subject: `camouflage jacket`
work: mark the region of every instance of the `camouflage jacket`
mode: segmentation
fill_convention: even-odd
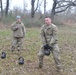
[[[21,22],[15,22],[11,25],[11,29],[13,32],[13,37],[21,37],[21,38],[25,37],[25,27],[23,23]]]
[[[40,33],[42,40],[43,44],[47,44],[46,43],[45,37],[46,37],[48,45],[49,44],[53,44],[57,43],[57,35],[58,29],[56,25],[52,24],[48,26],[47,25],[43,25],[41,28],[41,33]]]

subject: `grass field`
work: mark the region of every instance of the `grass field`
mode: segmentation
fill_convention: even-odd
[[[19,53],[16,49],[13,53],[10,51],[12,36],[11,33],[12,33],[10,29],[3,28],[5,29],[0,29],[0,54],[1,56],[2,51],[6,52],[7,56],[5,59],[1,59],[0,57],[0,75],[61,75],[61,74],[56,72],[56,69],[52,54],[49,57],[45,56],[44,61],[44,67],[41,69],[36,68],[38,65],[38,52],[42,43],[41,44],[40,33],[40,28],[28,28],[26,29],[27,33],[23,43],[23,50],[20,52]],[[76,75],[76,26],[67,26],[63,27],[65,26],[60,27],[62,26],[58,27],[59,31],[58,38],[59,41],[58,41],[60,49],[60,52],[61,60],[64,70],[63,75]],[[23,56],[25,60],[25,61],[24,65],[18,65],[18,58],[21,56]]]

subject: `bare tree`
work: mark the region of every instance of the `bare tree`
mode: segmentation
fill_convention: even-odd
[[[46,0],[44,0],[44,16],[46,16]]]
[[[35,12],[38,8],[38,6],[39,0],[37,0],[37,2],[36,9],[35,6],[35,2],[36,0],[31,0],[31,18],[34,18]]]
[[[54,19],[54,15],[57,13],[60,13],[66,11],[69,7],[74,6],[76,6],[76,0],[53,0],[53,7],[52,8],[51,15],[52,21]]]
[[[24,15],[25,13],[25,7],[26,9],[25,4],[25,0],[23,0],[24,4],[23,7],[24,5]]]
[[[1,18],[3,18],[3,11],[2,0],[0,0],[0,4],[1,12]]]
[[[27,2],[26,4],[25,0],[23,0],[23,7],[24,7],[23,9],[24,15],[27,10]]]
[[[9,15],[8,14],[9,6],[9,0],[7,0],[6,3],[6,7],[5,16]]]
[[[16,6],[14,7],[12,12],[14,16],[20,15],[21,16],[23,12],[24,11],[20,10],[22,9]]]

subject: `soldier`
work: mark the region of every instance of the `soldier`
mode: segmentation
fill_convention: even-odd
[[[20,16],[16,16],[16,20],[18,20],[11,25],[11,29],[13,32],[13,38],[12,45],[11,49],[13,53],[13,51],[17,46],[17,50],[20,51],[22,46],[20,45],[22,45],[22,41],[25,36],[25,27],[23,23],[21,21],[21,17]]]
[[[58,29],[56,25],[52,24],[51,18],[50,17],[46,17],[45,19],[45,23],[41,28],[41,33],[40,33],[42,40],[43,45],[42,45],[38,55],[39,59],[39,68],[42,68],[43,66],[43,59],[45,54],[44,53],[44,47],[48,42],[48,44],[49,46],[53,48],[52,49],[51,51],[53,55],[55,63],[56,63],[56,66],[58,71],[61,70],[61,66],[59,53],[59,49],[57,41],[57,33]],[[45,38],[46,36],[46,40]],[[46,42],[47,39],[47,43]],[[44,36],[44,34],[45,34],[45,35]]]

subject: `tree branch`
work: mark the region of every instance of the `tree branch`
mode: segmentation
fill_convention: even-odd
[[[57,9],[63,7],[65,7],[69,5],[70,6],[76,6],[76,4],[73,2],[70,3],[65,5],[61,5],[61,6],[54,8]]]
[[[65,7],[69,5],[68,3],[67,5],[63,5],[55,8],[56,9],[63,7]]]
[[[55,13],[59,13],[64,11],[68,9],[67,8],[71,7],[70,6],[69,4],[65,9],[59,11],[55,11]]]
[[[39,0],[37,2],[37,6],[35,10],[33,11],[35,12],[37,10],[39,2]]]

